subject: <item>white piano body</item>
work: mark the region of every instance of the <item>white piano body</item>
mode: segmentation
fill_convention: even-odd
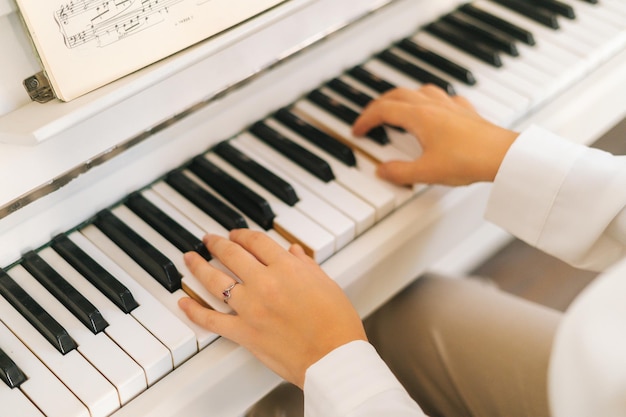
[[[58,233],[68,231],[135,190],[144,187],[217,142],[235,135],[253,122],[290,103],[322,83],[413,32],[422,25],[461,3],[453,0],[292,0],[234,29],[71,102],[30,103],[20,81],[40,71],[11,0],[0,0],[0,34],[3,65],[0,75],[0,266],[11,266],[25,251],[38,249]],[[482,221],[482,213],[488,192],[488,184],[457,188],[431,187],[395,211],[322,264],[325,270],[343,287],[363,317],[368,314],[420,274],[431,269],[453,272],[468,271],[510,238],[506,233]],[[220,338],[112,415],[116,417],[139,416],[163,417],[238,416],[280,381],[242,348]],[[510,127],[519,128],[536,122],[579,143],[592,143],[626,114],[626,50],[620,49],[543,106],[530,111]]]

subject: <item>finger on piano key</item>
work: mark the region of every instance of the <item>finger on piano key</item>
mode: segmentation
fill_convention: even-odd
[[[144,389],[157,381],[173,369],[172,359],[168,349],[142,326],[129,314],[125,314],[88,281],[56,252],[50,248],[44,248],[40,253],[41,257],[58,272],[66,278],[72,285],[93,302],[97,306],[109,323],[108,327],[103,331],[112,340],[141,367],[143,384],[137,384],[133,392],[130,386],[126,394],[120,393],[120,398],[123,405]],[[83,251],[84,257],[89,257]]]
[[[288,240],[302,245],[306,253],[320,263],[327,259],[339,249],[339,244],[333,233],[306,216],[294,207],[289,207],[251,179],[245,176],[215,154],[210,153],[203,156],[210,162],[227,174],[267,200],[276,215],[274,222],[274,228],[282,233]],[[353,235],[341,236],[341,243],[348,242],[355,236]]]
[[[279,171],[288,173],[287,177],[299,182],[311,191],[347,216],[355,222],[357,235],[362,233],[374,224],[376,215],[375,208],[371,206],[335,182],[324,182],[313,176],[299,166],[272,149],[258,139],[247,133],[243,133],[233,140],[233,143],[241,143],[241,148],[249,150],[252,153],[257,153],[266,161],[272,164],[274,168],[280,167]]]
[[[312,124],[325,131],[354,149],[364,153],[370,158],[378,163],[393,160],[410,160],[411,158],[400,150],[392,146],[385,146],[365,138],[357,138],[352,135],[351,126],[333,116],[307,100],[301,100],[296,102],[292,110],[297,115]]]
[[[89,411],[76,397],[9,329],[0,320],[0,347],[11,354],[12,359],[16,361],[27,376],[27,380],[21,384],[19,390],[15,389],[10,391],[21,393],[39,410],[47,417],[89,417]],[[0,393],[1,403],[5,409],[15,411],[19,417],[30,417],[28,406],[23,404],[20,400],[8,400],[4,395]],[[21,404],[15,404],[17,408],[13,409],[10,401],[20,401]],[[39,417],[43,414],[35,414],[31,415]],[[17,413],[19,411],[23,411],[26,414]],[[18,408],[24,406],[23,410]]]
[[[353,125],[358,117],[358,112],[341,102],[334,99],[327,89],[318,89],[309,93],[306,97],[308,101],[312,103],[338,120],[350,126]],[[374,128],[367,133],[365,137],[372,140],[378,144],[385,145],[389,143],[389,138],[385,129],[381,126]]]
[[[0,380],[4,381],[7,386],[12,389],[20,386],[26,379],[26,375],[0,346]]]
[[[54,270],[48,265],[35,253],[35,252],[31,251],[24,255],[21,264],[42,286],[60,302],[93,333],[96,334],[107,328],[108,324],[98,309]]]
[[[124,204],[166,238],[182,252],[195,251],[208,261],[211,261],[211,256],[202,240],[158,208],[141,194],[139,192],[135,192],[128,197]]]
[[[8,275],[4,271],[0,270],[0,294],[51,344],[62,354],[64,354],[72,350],[76,349],[76,343],[62,326],[51,316],[26,292]]]
[[[348,167],[342,164],[331,156],[313,145],[294,132],[289,130],[274,120],[269,119],[265,122],[271,127],[301,146],[307,148],[310,152],[314,153],[328,162],[336,176],[336,181],[348,189],[371,205],[376,208],[378,221],[395,209],[395,195],[373,178],[365,176],[354,167]]]
[[[141,236],[152,244],[155,248],[174,264],[176,268],[181,274],[181,283],[183,291],[202,304],[224,313],[229,313],[232,311],[228,305],[208,292],[204,287],[191,273],[184,262],[183,253],[127,207],[123,205],[112,208],[112,213],[131,230]]]
[[[133,309],[130,313],[138,322],[161,342],[170,352],[174,367],[178,366],[197,352],[198,344],[194,332],[181,320],[153,296],[118,265],[98,248],[80,232],[74,232],[67,237],[82,251],[95,261],[130,290],[139,304],[137,308]]]
[[[467,86],[461,83],[450,80],[458,94],[463,96],[469,100],[480,115],[495,123],[504,124],[511,123],[518,118],[520,114],[528,108],[530,104],[530,100],[515,93],[509,95],[508,93],[500,94],[501,89],[507,90],[506,88],[498,84],[496,89],[492,87],[495,84],[480,74],[477,78],[478,82],[475,86]],[[385,77],[406,88],[413,89],[418,89],[421,85],[405,75],[377,60],[371,60],[363,66],[381,77]],[[498,92],[496,97],[492,97],[494,91]],[[406,59],[412,59],[406,53]],[[404,54],[401,50],[397,54]]]
[[[192,180],[189,174],[186,170],[176,170],[167,175],[165,182],[179,193],[213,219],[214,219],[224,228],[228,230],[239,228],[245,228],[249,226],[241,214],[222,202],[214,195],[197,183]]]
[[[10,270],[9,274],[45,309],[63,325],[78,345],[77,349],[86,360],[115,387],[120,403],[124,404],[146,389],[146,376],[140,366],[104,333],[94,334],[80,321],[59,301],[24,268],[18,265]]]
[[[90,282],[99,289],[100,292],[106,296],[125,313],[129,313],[139,306],[130,291],[97,263],[78,248],[74,243],[70,241],[66,235],[60,234],[53,239],[51,243],[52,247],[68,262]]]
[[[296,203],[295,208],[335,235],[337,247],[341,248],[355,238],[356,234],[356,226],[355,222],[338,210],[323,200],[296,181],[289,182],[293,186],[299,197],[299,201]],[[289,178],[288,174],[275,167],[256,154],[250,153],[240,145],[233,141],[229,141],[229,146],[244,154],[249,158],[269,170],[284,178]]]
[[[18,334],[20,339],[78,398],[88,408],[91,417],[105,417],[109,415],[120,407],[119,397],[113,385],[108,381],[75,349],[62,354],[31,325],[28,321],[3,298],[0,298],[0,311],[2,311],[2,321],[13,333]]]
[[[202,349],[219,337],[217,335],[197,325],[187,318],[183,311],[178,306],[178,299],[188,296],[181,289],[171,292],[166,289],[159,283],[128,255],[94,225],[87,225],[79,231],[88,239],[102,252],[109,258],[110,258],[134,280],[171,313],[193,331],[198,349]]]
[[[94,224],[105,234],[121,248],[166,289],[172,293],[181,288],[181,276],[172,261],[166,257],[155,248],[142,237],[129,228],[109,210],[102,210],[96,217]]]
[[[5,410],[10,410],[11,415],[22,417],[45,417],[39,410],[24,394],[20,389],[12,389],[1,382],[0,383],[0,403]]]

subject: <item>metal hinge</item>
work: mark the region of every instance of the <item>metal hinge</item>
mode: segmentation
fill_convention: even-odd
[[[27,92],[32,100],[41,103],[45,103],[54,99],[55,95],[51,87],[48,79],[43,71],[27,78],[22,82]]]

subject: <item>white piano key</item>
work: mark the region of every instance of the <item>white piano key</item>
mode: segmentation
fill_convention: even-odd
[[[18,391],[22,392],[46,417],[89,417],[89,411],[76,397],[8,328],[0,320],[0,347],[7,352],[27,376],[27,380],[21,384]],[[0,296],[0,306],[4,313],[6,301]],[[4,407],[11,409],[5,405],[4,400],[0,400]]]
[[[183,290],[190,295],[200,299],[204,303],[217,311],[228,313],[233,311],[226,303],[209,293],[191,273],[188,269],[184,261],[182,252],[127,207],[122,204],[112,209],[113,213],[128,226],[145,239],[171,261],[182,276]],[[211,263],[215,262],[212,259]]]
[[[357,138],[352,135],[351,127],[341,121],[327,112],[307,100],[300,100],[294,104],[294,109],[297,114],[333,136],[347,144],[347,145],[364,153],[376,161],[381,162],[396,160],[412,160],[409,156],[395,147],[382,145],[366,138]]]
[[[374,208],[335,182],[330,182],[326,183],[316,178],[294,163],[269,147],[259,140],[249,134],[245,133],[237,137],[233,142],[240,142],[243,148],[247,149],[251,152],[256,152],[268,162],[274,165],[277,170],[285,173],[286,177],[299,182],[317,195],[352,219],[355,222],[357,235],[362,233],[374,224],[376,212]]]
[[[370,204],[376,208],[377,215],[377,219],[380,220],[392,211],[395,207],[395,196],[390,190],[383,186],[374,178],[365,175],[353,167],[348,167],[320,148],[314,145],[296,133],[285,127],[275,120],[267,119],[266,124],[293,141],[326,161],[331,166],[336,178],[335,180]],[[415,137],[410,137],[411,140],[416,141]]]
[[[4,298],[0,297],[0,311],[2,311],[2,320],[9,329],[19,336],[22,341],[80,400],[88,409],[91,417],[106,417],[121,406],[114,386],[101,375],[77,350],[73,350],[63,355],[58,351],[30,325],[27,320],[18,313]]]
[[[68,236],[71,240],[130,290],[139,305],[130,313],[138,322],[161,342],[170,351],[175,368],[197,352],[198,348],[195,335],[190,328],[173,314],[112,260],[83,235],[77,231]]]
[[[109,325],[103,331],[143,369],[143,383],[135,386],[135,391],[129,389],[127,394],[119,393],[123,405],[139,393],[160,379],[173,369],[173,361],[168,349],[142,326],[136,321],[132,315],[124,313],[95,287],[74,269],[58,254],[52,248],[46,248],[40,251],[39,255],[97,307]]]
[[[78,345],[78,351],[116,388],[120,402],[124,403],[133,398],[146,388],[146,378],[141,368],[104,333],[94,334],[81,322],[25,269],[18,265],[10,270],[9,274],[18,282],[22,288],[65,328]],[[56,270],[55,265],[50,265]]]
[[[408,139],[406,134],[394,129],[383,126],[389,139],[390,144],[384,146],[393,146],[401,152],[405,154],[409,159],[414,159],[422,154],[422,149],[416,141]],[[348,107],[358,113],[362,112],[363,108],[353,103],[337,93],[328,88],[323,87],[319,89],[322,93]]]
[[[596,47],[585,42],[580,42],[570,34],[561,30],[557,32],[545,27],[534,21],[497,4],[482,0],[477,0],[473,5],[521,27],[531,31],[535,36],[538,42],[543,41],[549,41],[582,57],[591,63],[597,64],[597,58],[593,56]]]
[[[295,206],[300,211],[311,218],[330,231],[335,231],[338,247],[342,247],[350,241],[356,236],[356,225],[354,221],[296,181],[289,181],[299,198]],[[288,174],[266,161],[257,154],[248,152],[246,148],[235,142],[232,141],[228,143],[267,169],[285,178],[289,178]]]
[[[523,114],[530,107],[530,99],[511,90],[505,92],[501,91],[509,89],[501,85],[494,86],[494,82],[485,77],[478,76],[478,81],[476,85],[470,86],[460,82],[427,63],[413,57],[396,47],[394,52],[411,62],[416,62],[452,84],[457,94],[463,96],[469,100],[478,112],[482,116],[495,123],[506,126],[511,124]],[[373,59],[363,66],[380,77],[391,80],[399,86],[414,88],[420,85],[410,78],[377,59]],[[494,95],[494,91],[499,92]]]
[[[535,84],[524,76],[510,71],[505,67],[498,68],[492,67],[460,49],[453,46],[426,32],[420,32],[413,37],[413,39],[432,49],[436,52],[459,64],[464,66],[472,71],[478,79],[480,75],[480,82],[487,79],[507,87],[521,95],[531,99],[531,105],[535,105],[543,101],[547,98],[547,94],[543,85],[539,86]],[[503,96],[509,92],[501,89],[496,91]]]
[[[2,404],[2,408],[10,411],[11,415],[22,417],[46,417],[37,408],[24,394],[20,389],[16,388],[12,389],[4,383],[0,383],[0,404]]]
[[[111,258],[147,291],[190,329],[194,332],[196,341],[199,349],[204,348],[212,342],[217,339],[218,335],[205,329],[189,320],[185,314],[178,306],[178,300],[183,297],[187,296],[181,289],[171,293],[167,290],[128,256],[125,252],[109,239],[96,227],[92,225],[88,225],[79,231],[104,253]]]
[[[293,236],[297,242],[301,243],[312,251],[311,256],[320,264],[339,249],[339,244],[332,231],[325,229],[311,218],[307,217],[296,208],[289,206],[258,184],[229,164],[217,155],[209,153],[204,155],[208,160],[253,191],[268,201],[276,216],[274,220],[274,227],[283,229],[287,233]],[[343,247],[355,236],[350,230],[337,231]]]

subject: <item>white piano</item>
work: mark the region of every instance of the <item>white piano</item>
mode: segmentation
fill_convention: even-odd
[[[191,342],[174,348],[162,340],[154,348],[156,358],[166,345],[163,368],[135,356],[138,341],[116,341],[107,302],[92,286],[83,290],[76,271],[64,264],[51,240],[60,234],[69,238],[131,289],[143,310],[163,291],[146,282],[146,273],[93,224],[95,215],[106,209],[130,222],[134,215],[120,203],[135,190],[169,208],[171,216],[197,234],[205,227],[193,214],[197,208],[177,210],[167,175],[218,143],[233,138],[245,153],[245,144],[255,140],[246,129],[291,104],[311,122],[344,137],[347,124],[320,110],[306,96],[317,88],[356,111],[358,106],[330,91],[326,83],[336,77],[374,96],[375,90],[347,73],[357,65],[393,85],[416,86],[420,83],[382,59],[378,53],[407,38],[471,70],[478,82],[471,86],[396,46],[391,51],[410,64],[419,64],[474,100],[481,114],[516,130],[536,122],[574,141],[590,144],[626,115],[626,0],[561,0],[576,9],[576,20],[559,16],[560,30],[553,31],[494,0],[475,0],[470,7],[530,30],[536,39],[536,47],[518,42],[520,58],[501,53],[503,68],[490,67],[424,28],[462,4],[452,0],[290,0],[246,23],[71,102],[32,103],[22,86],[22,80],[40,71],[12,0],[0,0],[0,50],[3,64],[0,73],[0,255],[0,284],[7,288],[7,275],[60,323],[64,323],[79,347],[64,356],[44,344],[48,343],[4,297],[0,297],[0,349],[27,377],[13,389],[0,379],[1,416],[237,417],[281,381],[243,349],[227,340],[190,328]],[[344,288],[363,318],[427,269],[451,273],[469,271],[510,239],[507,234],[481,220],[489,185],[479,184],[468,187],[416,187],[414,191],[389,189],[394,197],[391,209],[376,212],[371,223],[356,224],[355,232],[340,244],[337,232],[330,254],[314,248],[325,270]],[[140,370],[123,388],[102,389],[117,371],[93,369],[74,375],[57,355],[86,364],[106,362],[95,346],[93,358],[85,346],[94,344],[62,306],[33,278],[39,258],[51,265],[97,306],[111,327],[97,335],[109,345],[129,346],[114,354]],[[131,312],[125,318],[157,335],[148,318]],[[359,175],[371,178],[371,162],[357,150]],[[154,243],[163,237],[146,226],[144,238]],[[393,151],[411,155],[412,149],[392,141]],[[169,302],[153,308],[177,318]],[[306,186],[286,168],[286,174],[306,194]],[[272,152],[259,144],[252,154],[266,156]],[[89,391],[92,373],[95,379],[96,394]],[[183,289],[195,289],[188,276]]]

